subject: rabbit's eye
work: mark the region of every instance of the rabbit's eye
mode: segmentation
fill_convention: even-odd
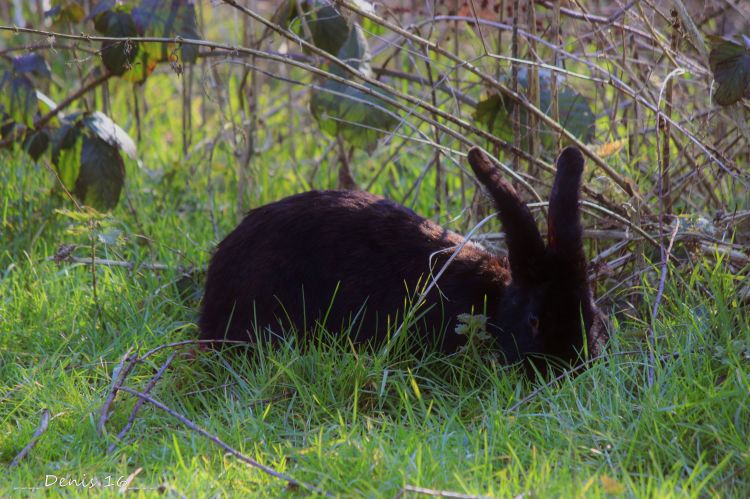
[[[535,315],[530,315],[528,319],[529,326],[531,327],[533,335],[536,336],[539,332],[539,318]]]

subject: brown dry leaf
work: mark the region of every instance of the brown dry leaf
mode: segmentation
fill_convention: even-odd
[[[595,148],[595,151],[598,156],[605,158],[614,154],[620,151],[627,143],[627,139],[620,139],[600,145]]]
[[[497,20],[501,2],[496,1],[482,0],[484,1],[474,2],[473,7],[469,1],[464,1],[458,10],[458,16],[473,17],[475,16],[481,19],[485,19],[494,21]]]
[[[615,495],[619,495],[625,493],[625,486],[621,483],[607,475],[601,475],[600,478],[601,483],[604,490],[607,494]]]

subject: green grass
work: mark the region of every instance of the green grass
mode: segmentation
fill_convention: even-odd
[[[151,395],[245,455],[336,496],[392,496],[408,485],[477,495],[543,497],[626,495],[748,497],[750,489],[750,313],[735,297],[737,284],[722,262],[708,259],[670,271],[656,326],[655,365],[645,342],[657,273],[646,274],[640,292],[645,299],[632,315],[617,314],[608,356],[583,373],[551,384],[526,380],[518,370],[493,364],[470,352],[450,357],[356,352],[344,345],[314,347],[302,353],[286,346],[252,357],[207,351],[194,356],[179,353]],[[180,126],[162,117],[180,115],[168,106],[145,117],[149,130],[140,146],[144,169],[128,163],[127,199],[107,218],[88,221],[55,209],[70,206],[63,198],[48,195],[55,185],[49,173],[20,154],[1,153],[2,233],[0,252],[0,462],[8,464],[32,437],[44,409],[51,411],[49,426],[29,455],[0,482],[0,496],[35,494],[117,494],[117,488],[44,487],[46,475],[108,483],[135,473],[130,488],[145,496],[168,490],[190,497],[210,495],[274,495],[304,493],[241,462],[164,412],[146,403],[123,442],[114,437],[126,422],[136,399],[122,392],[114,402],[106,436],[97,434],[99,411],[111,389],[115,368],[129,347],[141,354],[161,344],[194,338],[201,274],[184,277],[182,269],[205,265],[213,245],[237,223],[235,160],[230,146],[221,140],[210,160],[203,150],[184,165],[178,160],[179,138],[169,134]],[[318,135],[300,133],[293,156],[282,142],[251,164],[253,185],[246,198],[252,207],[306,188],[308,179],[283,165],[296,164],[306,173],[319,161],[314,187],[334,187],[336,176]],[[98,266],[93,275],[90,267],[47,260],[63,244],[77,244],[74,255],[89,256],[92,239],[99,258],[168,265],[169,271]],[[404,154],[406,164],[385,173],[391,180],[372,189],[401,201],[426,158]],[[141,391],[173,350],[165,349],[136,367],[125,385]],[[410,196],[418,213],[433,214],[430,178],[425,178],[424,196]],[[371,173],[392,150],[387,146],[372,158],[362,152],[358,166]],[[460,201],[452,198],[444,222],[460,214]],[[112,91],[115,120],[125,106]],[[467,220],[460,217],[452,226],[465,230]]]

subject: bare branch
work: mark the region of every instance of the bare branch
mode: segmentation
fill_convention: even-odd
[[[31,439],[27,444],[14,458],[9,465],[10,468],[16,467],[28,454],[35,446],[38,442],[40,437],[46,432],[50,419],[50,414],[49,410],[45,408],[42,412],[40,422]]]
[[[270,467],[258,462],[233,448],[214,435],[203,429],[191,421],[186,417],[170,408],[146,394],[126,387],[121,387],[121,390],[131,394],[144,400],[178,420],[187,427],[205,437],[241,461],[251,466],[260,470],[269,475],[284,481],[290,485],[303,488],[312,492],[330,497],[330,494],[312,485],[297,480],[288,475],[279,472]]]

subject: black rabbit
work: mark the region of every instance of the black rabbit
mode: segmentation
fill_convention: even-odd
[[[260,335],[307,334],[319,322],[331,331],[349,330],[353,342],[383,342],[403,315],[407,303],[425,283],[434,277],[464,238],[393,202],[362,191],[313,191],[295,195],[250,211],[238,227],[219,244],[209,267],[199,324],[202,339],[254,341]],[[456,333],[457,316],[462,313],[487,314],[487,329],[510,363],[532,354],[551,355],[569,363],[576,359],[586,340],[589,353],[596,354],[606,337],[602,315],[596,307],[588,284],[578,203],[584,159],[579,150],[570,147],[560,154],[549,206],[548,241],[546,248],[530,211],[479,148],[472,148],[467,156],[475,174],[494,199],[507,238],[508,262],[468,241],[428,293],[415,329],[419,332],[418,345],[433,340],[446,352],[453,352],[466,342],[466,336]]]

